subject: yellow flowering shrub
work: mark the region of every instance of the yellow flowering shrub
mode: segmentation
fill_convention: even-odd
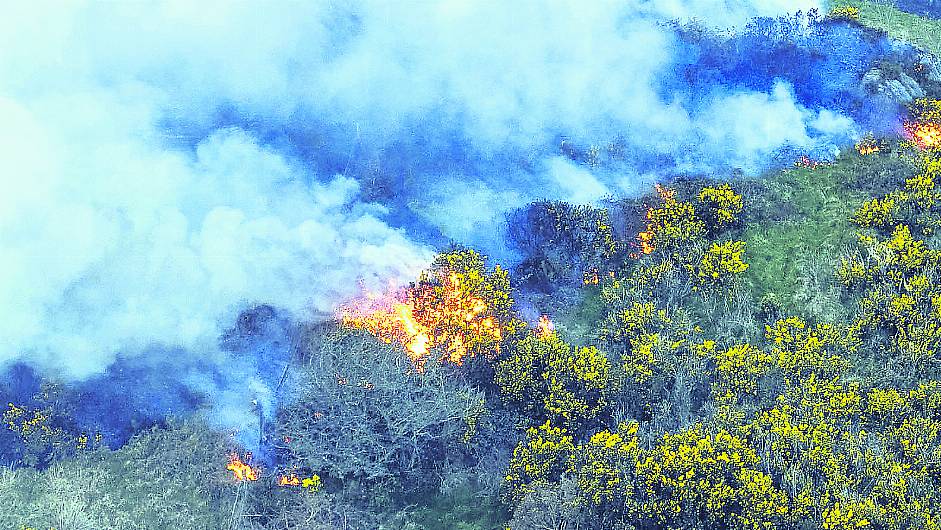
[[[828,377],[843,373],[850,367],[849,360],[842,354],[854,351],[857,343],[851,333],[829,324],[818,324],[812,327],[798,317],[789,317],[777,321],[772,325],[767,325],[765,335],[770,347],[770,353],[778,367],[784,371],[786,379],[793,381],[800,380],[811,374]]]
[[[873,228],[886,229],[896,225],[898,222],[903,204],[908,200],[908,195],[899,190],[895,190],[881,199],[877,198],[866,201],[854,214],[852,219],[857,225],[868,228]]]
[[[727,184],[723,184],[713,187],[703,187],[698,196],[699,206],[699,214],[712,232],[717,231],[734,224],[738,219],[743,210],[743,197],[738,194]]]
[[[531,427],[527,431],[525,440],[517,445],[510,460],[505,481],[505,497],[512,502],[517,502],[540,486],[546,485],[558,481],[562,474],[571,471],[575,452],[575,447],[572,436],[563,428],[553,426],[548,421],[537,427]]]
[[[741,399],[751,397],[757,397],[759,386],[759,380],[769,372],[776,364],[776,358],[770,354],[749,344],[735,345],[726,349],[716,349],[713,342],[713,348],[704,347],[699,349],[704,355],[708,355],[715,364],[716,378],[712,386],[713,397],[720,402],[734,402]]]
[[[578,484],[587,499],[593,504],[600,505],[632,502],[635,493],[634,484],[634,471],[641,450],[637,436],[638,422],[620,423],[615,431],[603,430],[592,435],[587,442],[579,445],[576,450],[577,472]],[[621,511],[626,511],[622,504],[616,508]]]
[[[505,402],[516,407],[528,417],[538,421],[545,419],[564,424],[574,430],[590,421],[609,405],[609,394],[615,390],[607,357],[595,347],[573,347],[564,342],[555,332],[544,336],[530,335],[515,344],[510,354],[494,365],[494,380]]]
[[[662,197],[662,203],[659,207],[651,208],[647,213],[647,233],[652,234],[652,245],[658,249],[676,249],[688,243],[702,238],[706,232],[706,226],[703,220],[698,217],[692,203],[677,200],[674,194],[667,194]]]
[[[834,19],[859,20],[860,13],[859,8],[849,5],[839,5],[832,8],[828,14],[828,17]]]
[[[652,450],[645,451],[635,467],[640,497],[638,519],[638,526],[662,528],[741,528],[758,529],[780,524],[788,510],[787,496],[773,485],[770,477],[758,470],[759,458],[743,439],[726,431],[707,433],[697,426],[674,434],[666,434]]]
[[[727,241],[720,243],[713,243],[706,251],[696,269],[696,275],[700,285],[711,286],[725,283],[735,276],[745,272],[749,265],[742,260],[746,244],[742,241]]]

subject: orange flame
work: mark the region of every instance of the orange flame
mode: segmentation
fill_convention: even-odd
[[[645,230],[638,233],[637,238],[637,245],[643,255],[651,254],[656,248],[653,242],[654,236],[654,227],[651,221],[653,208],[648,205],[645,216],[647,221]],[[676,191],[672,189],[666,188],[656,183],[654,186],[659,197],[662,201],[667,202],[675,200]],[[636,253],[631,253],[630,257],[637,259],[641,256]]]
[[[445,350],[441,358],[459,366],[469,354],[468,344],[477,338],[490,339],[499,343],[502,337],[502,330],[496,317],[486,315],[489,306],[483,300],[465,291],[460,275],[452,273],[442,278],[439,292],[433,285],[419,284],[405,290],[393,291],[381,295],[369,294],[363,299],[354,301],[340,308],[340,317],[344,324],[366,330],[388,343],[396,342],[401,344],[417,369],[421,371],[433,348],[441,347]]]
[[[289,475],[282,475],[278,477],[277,482],[278,486],[288,487],[291,486],[300,486],[301,482],[298,476],[293,473]]]
[[[555,328],[554,324],[551,320],[548,315],[541,315],[537,324],[536,333],[537,337],[544,339],[549,337],[555,333]]]
[[[855,148],[859,154],[865,156],[876,153],[880,152],[881,150],[875,139],[870,136],[868,136],[856,144],[855,143]]]
[[[255,481],[258,479],[259,469],[251,466],[241,460],[237,453],[232,453],[229,458],[229,463],[226,467],[227,469],[232,471],[237,482],[248,481]],[[246,461],[251,461],[251,453],[246,453]]]
[[[600,283],[600,279],[599,274],[597,269],[593,269],[583,272],[583,285],[596,285]]]
[[[932,150],[941,149],[941,124],[929,122],[910,122],[903,125],[909,139],[915,143],[921,150]]]

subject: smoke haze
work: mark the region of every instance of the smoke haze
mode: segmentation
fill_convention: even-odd
[[[627,0],[602,2],[302,2],[20,3],[6,6],[0,29],[0,246],[5,251],[0,270],[0,364],[26,363],[44,374],[74,381],[118,381],[115,365],[142,380],[171,366],[178,379],[155,378],[151,402],[177,395],[153,414],[195,406],[202,394],[221,426],[250,429],[252,400],[273,401],[270,375],[258,376],[258,358],[288,356],[287,339],[255,343],[251,352],[238,355],[219,339],[240,315],[262,303],[277,308],[279,319],[309,320],[330,315],[336,304],[360,290],[410,280],[449,239],[477,246],[494,256],[513,259],[502,232],[505,214],[539,197],[584,202],[639,192],[661,177],[691,172],[760,174],[785,150],[827,155],[859,134],[864,116],[806,89],[821,80],[795,65],[774,72],[777,56],[734,48],[748,33],[724,43],[692,39],[670,20],[695,20],[714,28],[743,27],[754,18],[819,7],[814,1]],[[755,70],[707,69],[720,52],[754,65]],[[856,39],[862,56],[877,48],[847,29],[847,37],[805,36],[808,48],[825,38]],[[851,94],[856,79],[839,84]]]

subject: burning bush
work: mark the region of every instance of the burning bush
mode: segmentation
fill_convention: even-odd
[[[904,127],[907,137],[915,146],[924,151],[941,152],[941,100],[935,100],[923,98],[915,100],[910,107],[912,120],[905,123]]]
[[[479,356],[493,357],[499,351],[504,337],[522,328],[522,323],[513,316],[508,273],[498,266],[490,271],[486,270],[484,257],[472,250],[458,249],[438,256],[429,270],[422,273],[418,281],[405,289],[390,293],[368,295],[345,305],[340,310],[342,321],[347,325],[366,330],[388,343],[396,342],[404,348],[418,370],[422,370],[429,357],[433,356],[459,366],[468,358]]]

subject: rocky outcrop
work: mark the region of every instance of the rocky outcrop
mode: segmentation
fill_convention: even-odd
[[[861,82],[862,88],[871,94],[881,94],[900,104],[907,104],[914,100],[925,96],[925,92],[915,80],[904,72],[894,72],[890,74],[879,68],[871,68],[864,76]]]
[[[941,60],[929,54],[923,54],[918,57],[915,67],[924,78],[934,82],[941,83]]]

